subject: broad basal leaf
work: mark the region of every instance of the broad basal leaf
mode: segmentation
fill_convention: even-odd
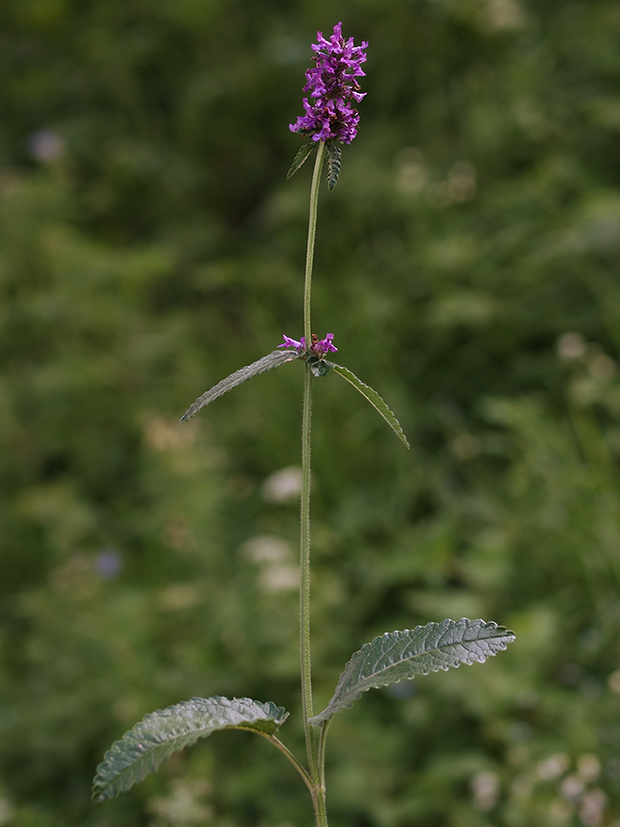
[[[199,397],[190,407],[181,418],[182,423],[189,420],[202,408],[214,400],[238,385],[255,376],[298,358],[299,354],[294,350],[278,350],[273,351],[255,362],[236,371],[218,383]]]
[[[327,171],[328,187],[329,191],[333,190],[336,184],[340,173],[341,165],[341,160],[342,150],[340,145],[332,143],[327,143],[328,157],[328,167]]]
[[[514,633],[492,622],[462,618],[457,621],[447,619],[439,623],[432,623],[414,629],[387,633],[366,644],[352,656],[341,676],[333,697],[324,711],[310,720],[315,724],[329,720],[334,714],[349,706],[362,692],[433,671],[446,670],[450,667],[457,667],[462,663],[484,662],[487,658],[506,648],[507,644],[516,639]]]
[[[327,365],[348,381],[370,402],[383,417],[409,450],[410,446],[400,424],[393,413],[378,393],[373,389],[364,383],[348,369],[330,362],[326,362]]]
[[[318,144],[317,142],[311,142],[300,147],[287,174],[287,180],[291,178],[305,162],[313,150],[317,148]]]
[[[272,735],[288,716],[288,712],[272,703],[262,703],[245,698],[232,699],[216,696],[207,699],[195,698],[149,714],[121,738],[112,745],[97,768],[93,784],[93,800],[98,803],[111,799],[141,781],[173,753],[193,744],[200,738],[208,737],[214,731],[224,729],[247,729]]]

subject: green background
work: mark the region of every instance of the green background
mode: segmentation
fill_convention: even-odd
[[[485,617],[515,629],[518,641],[495,660],[367,694],[332,724],[328,754],[330,823],[336,827],[608,827],[620,825],[620,389],[616,361],[620,344],[620,7],[615,0],[295,0],[3,0],[0,13],[0,825],[11,827],[193,827],[301,827],[313,821],[307,791],[279,753],[248,733],[219,733],[176,757],[129,793],[101,807],[90,804],[90,781],[106,747],[147,712],[198,695],[248,696],[285,705],[292,713],[281,738],[301,751],[294,576],[298,505],[271,495],[274,472],[299,465],[301,370],[296,362],[254,379],[181,426],[178,417],[211,384],[276,347],[283,333],[299,338],[310,165],[288,182],[284,176],[301,140],[287,128],[301,112],[301,90],[315,35],[342,19],[345,36],[369,42],[359,136],[344,152],[339,186],[321,194],[315,274],[314,330],[335,333],[339,361],[378,390],[398,416],[413,447],[408,453],[367,403],[334,373],[315,382],[313,630],[317,709],[326,703],[348,656],[376,634],[450,617]]]

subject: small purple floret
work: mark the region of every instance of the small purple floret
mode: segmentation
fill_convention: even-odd
[[[318,337],[313,334],[312,339],[312,343],[309,350],[309,354],[321,359],[329,352],[337,352],[337,349],[333,343],[334,334],[328,333],[323,340],[318,340]],[[276,346],[280,348],[295,348],[300,355],[306,353],[305,342],[305,337],[301,337],[299,341],[287,336],[283,334],[284,343]]]
[[[283,334],[283,337],[285,341],[284,343],[277,346],[277,347],[282,348],[294,348],[300,353],[305,352],[305,339],[303,336],[300,341],[291,338]]]
[[[317,356],[322,357],[329,352],[337,352],[337,348],[333,344],[334,334],[328,333],[324,339],[314,343],[312,349]]]
[[[359,46],[354,46],[353,37],[345,41],[342,35],[342,23],[338,23],[328,41],[321,32],[317,32],[317,43],[312,45],[316,66],[307,70],[304,91],[309,92],[312,103],[305,97],[303,103],[305,114],[297,119],[296,123],[288,125],[291,131],[312,136],[313,142],[336,140],[349,145],[356,136],[360,116],[350,101],[360,102],[366,94],[361,92],[356,77],[366,76],[360,65],[368,59],[365,50],[369,43],[364,42]]]

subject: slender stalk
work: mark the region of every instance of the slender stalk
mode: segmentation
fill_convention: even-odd
[[[319,783],[320,772],[314,728],[309,720],[313,714],[310,636],[310,549],[311,545],[310,524],[311,452],[312,378],[310,367],[306,362],[304,372],[304,385],[302,423],[302,482],[300,528],[300,650],[302,707],[306,748],[310,773],[315,789],[313,800],[317,827],[327,827],[324,790]],[[304,289],[304,333],[306,348],[310,347],[312,334],[311,323],[311,287],[320,179],[325,153],[325,145],[322,141],[318,147],[311,188]]]
[[[311,672],[310,627],[310,506],[311,446],[312,376],[309,364],[304,365],[304,387],[302,421],[302,482],[300,532],[300,650],[302,709],[307,757],[312,778],[317,782],[317,756],[314,729],[309,720],[313,715],[313,706]]]
[[[313,798],[315,797],[316,786],[313,780],[305,769],[288,747],[275,736],[264,733],[257,733],[260,734],[276,746],[287,758],[290,761],[302,778],[307,786]]]
[[[317,152],[311,186],[309,220],[304,285],[304,335],[307,348],[311,341],[311,297],[312,277],[318,206],[318,199],[321,173],[325,156],[325,142],[320,142]]]
[[[319,740],[318,751],[319,781],[319,785],[322,789],[325,795],[325,752],[327,733],[329,728],[330,720],[322,721]]]

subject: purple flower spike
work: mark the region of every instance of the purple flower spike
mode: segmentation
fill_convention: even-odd
[[[361,92],[356,77],[366,76],[360,65],[368,59],[365,50],[369,43],[364,42],[359,46],[354,46],[353,38],[344,41],[341,30],[342,24],[338,22],[329,41],[317,31],[317,43],[312,45],[316,66],[307,70],[304,91],[309,92],[312,103],[305,97],[303,103],[305,114],[297,119],[296,123],[288,125],[291,131],[312,136],[312,141],[339,141],[349,145],[356,136],[360,113],[351,105],[351,101],[360,102],[366,94]]]

